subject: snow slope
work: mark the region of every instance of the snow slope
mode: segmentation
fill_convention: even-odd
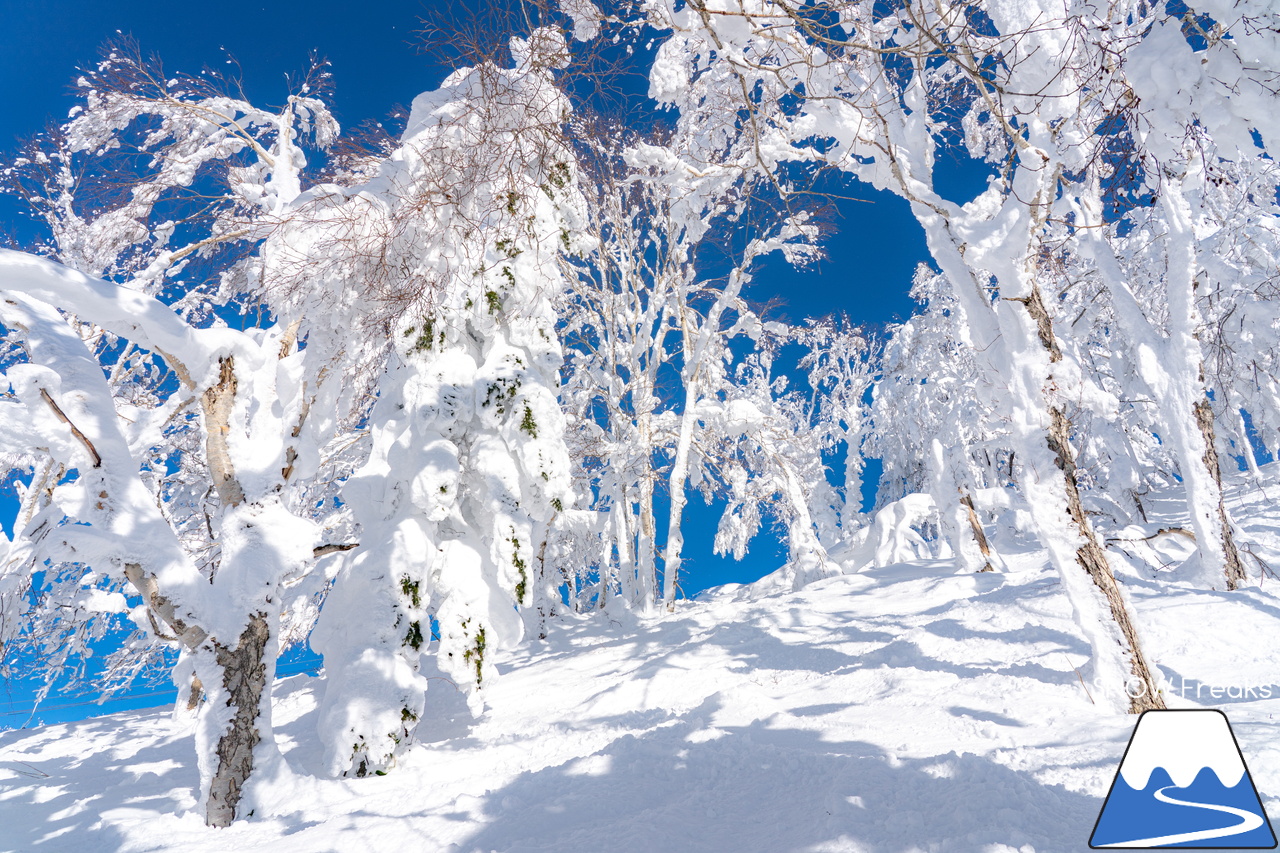
[[[267,850],[293,853],[376,851],[760,851],[1023,853],[1083,850],[1133,727],[1134,718],[1104,714],[1092,703],[1076,671],[1088,657],[1055,577],[1039,552],[1007,553],[1008,573],[960,574],[947,562],[913,562],[820,581],[796,593],[752,599],[743,588],[723,587],[665,617],[583,620],[555,626],[549,639],[503,657],[485,718],[472,723],[463,699],[446,680],[432,682],[420,744],[386,777],[302,783],[279,793],[276,815],[258,815],[220,831],[205,829],[195,802],[190,724],[163,711],[123,713],[72,724],[0,733],[0,850],[26,853]],[[1208,591],[1121,567],[1151,654],[1171,687],[1192,685],[1186,697],[1170,694],[1172,707],[1220,707],[1227,712],[1263,801],[1272,815],[1280,814],[1280,642],[1279,582],[1232,593]],[[299,771],[319,772],[322,752],[315,733],[316,680],[297,675],[280,683],[276,720],[287,756]],[[1233,691],[1231,685],[1270,686],[1270,698]],[[1267,501],[1244,526],[1259,539]],[[1221,686],[1220,698],[1196,697],[1194,685]]]

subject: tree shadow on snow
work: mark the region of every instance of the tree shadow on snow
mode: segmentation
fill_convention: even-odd
[[[818,732],[784,728],[763,720],[744,727],[708,728],[720,698],[714,695],[675,724],[620,738],[593,755],[522,776],[485,796],[482,811],[486,826],[453,850],[522,853],[607,849],[614,853],[832,851],[891,853],[916,850],[974,853],[999,845],[1031,845],[1037,852],[1085,849],[1101,800],[1038,782],[1033,776],[978,756],[950,754],[923,759],[896,760],[869,742],[825,740]]]
[[[140,820],[182,811],[194,806],[193,794],[199,776],[191,757],[190,734],[156,738],[157,731],[170,726],[168,710],[120,717],[105,717],[46,727],[41,731],[17,730],[0,734],[0,768],[18,773],[0,781],[0,850],[27,853],[84,853],[119,850],[126,838],[112,822],[101,820],[107,814]],[[64,737],[85,748],[72,756],[54,747],[55,757],[41,757],[41,746]]]

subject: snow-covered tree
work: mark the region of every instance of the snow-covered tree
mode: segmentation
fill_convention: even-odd
[[[330,774],[383,772],[410,741],[424,707],[427,678],[422,669],[435,621],[439,634],[435,659],[479,712],[485,687],[497,674],[492,657],[520,640],[525,629],[518,608],[536,621],[558,597],[558,576],[544,577],[538,557],[553,519],[572,508],[564,418],[557,401],[561,352],[552,300],[564,289],[557,256],[576,245],[580,208],[573,156],[561,140],[570,111],[551,74],[565,59],[564,43],[553,30],[512,41],[513,67],[490,62],[456,71],[437,90],[415,98],[402,139],[366,180],[350,186],[319,185],[297,200],[294,215],[271,235],[262,249],[261,274],[281,317],[305,319],[310,348],[321,347],[352,368],[371,346],[387,359],[369,424],[372,452],[341,492],[361,527],[361,548],[352,552],[329,594],[311,642],[326,660],[326,687],[319,720]]]
[[[1087,480],[1077,463],[1080,419],[1116,420],[1118,399],[1101,389],[1063,316],[1063,294],[1046,286],[1097,264],[1095,283],[1114,305],[1116,366],[1136,376],[1159,413],[1146,421],[1169,446],[1192,513],[1201,559],[1234,586],[1243,580],[1231,522],[1221,498],[1221,459],[1215,434],[1214,394],[1203,374],[1203,317],[1220,317],[1220,285],[1234,293],[1239,272],[1222,268],[1199,239],[1220,239],[1219,225],[1201,202],[1206,175],[1218,186],[1229,163],[1260,175],[1276,131],[1274,115],[1262,105],[1274,95],[1278,55],[1274,11],[1259,3],[1119,4],[1102,11],[1050,4],[888,4],[839,0],[794,7],[782,2],[697,2],[645,6],[648,23],[669,30],[650,75],[650,95],[677,108],[692,167],[704,170],[711,163],[783,176],[788,160],[824,163],[907,199],[955,300],[957,342],[974,353],[977,385],[999,389],[996,418],[1008,426],[1016,486],[1073,602],[1101,676],[1114,686],[1129,681],[1133,711],[1161,704],[1132,619],[1082,501]],[[970,201],[945,197],[936,178],[944,151],[988,166],[989,188]],[[1147,256],[1139,282],[1123,241],[1144,220],[1161,257]],[[1266,178],[1235,227],[1274,219],[1274,183]],[[1135,188],[1151,209],[1137,218],[1119,198]],[[1136,292],[1145,277],[1153,287],[1145,306]],[[1234,435],[1242,433],[1233,412],[1220,412]],[[1124,137],[1136,142],[1126,151],[1114,143]],[[1093,584],[1080,584],[1081,566]]]
[[[591,495],[594,511],[605,514],[587,535],[606,538],[602,563],[582,566],[597,573],[600,604],[615,583],[627,603],[647,609],[660,600],[670,609],[677,596],[683,558],[684,510],[691,492],[729,499],[715,547],[741,558],[775,496],[801,578],[833,571],[810,514],[810,499],[799,485],[821,468],[821,450],[804,417],[781,404],[767,354],[790,334],[785,324],[765,320],[745,294],[759,260],[776,251],[798,265],[816,257],[817,228],[804,213],[758,212],[747,187],[724,172],[702,181],[671,155],[675,140],[643,141],[622,134],[615,140],[603,135],[582,141],[597,191],[587,199],[592,250],[567,261],[574,275],[564,311],[571,361],[564,397],[574,423],[572,435],[582,491]],[[655,495],[668,497],[667,539],[658,545]],[[805,463],[787,451],[811,438]],[[656,587],[660,554],[663,589]]]
[[[1003,389],[1000,401],[1018,468],[1015,476],[1041,540],[1059,571],[1094,655],[1094,665],[1117,697],[1128,682],[1133,710],[1160,706],[1156,683],[1122,594],[1082,505],[1066,399],[1092,394],[1090,381],[1056,335],[1053,309],[1038,281],[1041,268],[1052,259],[1052,237],[1067,213],[1061,192],[1087,164],[1085,142],[1123,93],[1112,84],[1111,54],[1095,45],[1117,45],[1113,25],[1137,36],[1150,7],[1109,10],[1107,22],[1080,17],[1051,4],[992,4],[980,11],[961,4],[884,4],[868,2],[827,2],[796,9],[782,2],[650,4],[645,12],[651,25],[669,30],[650,75],[650,96],[675,107],[689,170],[756,170],[782,178],[787,161],[806,160],[828,164],[909,201],[936,264],[954,290],[960,340],[976,353],[980,381]],[[969,203],[944,197],[934,182],[939,153],[958,135],[972,158],[1000,165],[983,194]]]
[[[285,615],[305,638],[326,576],[310,572],[318,557],[355,548],[347,529],[327,543],[315,516],[335,510],[331,497],[348,473],[330,465],[324,446],[360,443],[340,429],[366,418],[372,453],[346,484],[342,500],[366,542],[339,573],[312,641],[326,657],[328,687],[318,725],[330,749],[330,772],[383,770],[409,740],[423,706],[422,656],[437,625],[439,664],[480,705],[480,687],[495,675],[492,654],[521,638],[520,605],[536,613],[559,594],[534,561],[552,519],[572,503],[556,376],[561,359],[551,298],[562,290],[556,254],[573,246],[577,203],[572,155],[558,142],[569,110],[550,76],[565,56],[557,33],[541,30],[512,42],[513,68],[490,63],[455,73],[439,91],[419,97],[400,145],[369,163],[331,170],[356,184],[325,183],[303,190],[301,136],[326,146],[337,130],[319,100],[296,94],[278,114],[264,112],[188,78],[166,79],[138,56],[114,51],[85,83],[86,102],[55,140],[18,163],[20,182],[51,228],[50,249],[68,263],[122,281],[114,285],[13,251],[5,254],[6,326],[28,362],[47,362],[38,377],[25,362],[9,366],[17,424],[43,416],[42,398],[94,458],[92,467],[75,458],[76,441],[48,447],[37,427],[9,431],[6,447],[20,465],[51,453],[30,496],[35,505],[5,564],[19,578],[52,562],[84,577],[56,591],[91,602],[76,613],[126,607],[117,589],[142,598],[134,619],[185,650],[177,678],[203,687],[200,759],[210,824],[224,825],[243,809],[242,790],[254,773],[285,774],[270,733],[270,685]],[[150,358],[153,393],[133,446],[116,441],[108,455],[94,450],[125,422],[100,374],[90,392],[96,420],[57,396],[57,377],[93,375],[83,362],[112,366]],[[75,176],[83,161],[138,149],[150,159],[129,162],[131,185],[101,209],[76,196]],[[54,307],[108,342],[76,362],[56,360],[43,343],[62,322]],[[153,498],[115,507],[115,488],[86,492],[57,481],[101,465],[134,491],[150,484]],[[253,334],[226,329],[225,310],[243,298],[266,299],[272,325]],[[235,242],[257,247],[256,253],[225,258],[203,288],[178,279],[185,265]],[[178,224],[160,218],[188,197],[203,197],[204,207]],[[6,582],[6,613],[19,610],[30,583]],[[148,504],[147,516],[168,535],[127,536]],[[370,414],[362,388],[385,365]],[[88,508],[118,519],[117,537]],[[206,537],[186,535],[202,510]],[[178,296],[172,308],[147,293]],[[82,591],[105,577],[101,596]],[[137,397],[130,374],[117,383]],[[169,249],[175,231],[186,243]]]
[[[53,139],[38,143],[16,164],[17,182],[49,227],[48,251],[68,266],[5,249],[0,261],[4,325],[19,352],[4,373],[13,398],[6,416],[6,449],[35,471],[4,571],[24,580],[5,584],[21,596],[38,575],[43,581],[31,619],[62,607],[64,634],[84,636],[80,623],[125,611],[149,639],[181,650],[175,677],[183,691],[204,693],[197,742],[207,822],[224,826],[237,814],[250,775],[283,767],[271,735],[270,688],[284,620],[314,618],[317,588],[309,582],[333,504],[298,492],[304,479],[291,462],[306,443],[316,470],[328,463],[323,448],[339,427],[336,415],[307,419],[311,406],[336,414],[340,391],[297,383],[308,355],[299,345],[296,325],[237,332],[226,325],[241,295],[226,257],[208,279],[183,280],[228,246],[260,240],[297,196],[306,158],[298,144],[328,145],[337,129],[322,102],[300,90],[277,112],[259,110],[197,78],[168,78],[121,45],[81,79],[83,103]]]
[[[1009,470],[1012,459],[1007,428],[998,417],[998,392],[978,373],[977,354],[963,341],[957,307],[945,277],[922,266],[917,269],[912,295],[923,306],[915,316],[889,330],[869,418],[872,425],[866,454],[882,460],[883,466],[876,502],[880,508],[914,493],[929,494],[935,504],[937,524],[961,567],[973,571],[991,570],[1003,565],[986,534],[983,516],[997,507],[985,505],[984,496],[1000,493],[1012,477]]]

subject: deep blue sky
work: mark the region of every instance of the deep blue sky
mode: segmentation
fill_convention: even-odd
[[[50,120],[61,121],[75,103],[71,85],[78,67],[93,63],[102,44],[120,32],[134,36],[145,53],[159,54],[168,71],[198,72],[205,65],[225,68],[229,55],[239,63],[248,95],[262,103],[280,103],[287,93],[284,75],[304,69],[311,50],[329,59],[336,84],[334,109],[344,128],[385,117],[395,103],[407,105],[415,95],[438,84],[449,68],[425,52],[417,32],[429,3],[376,1],[359,4],[281,0],[269,4],[231,0],[217,4],[215,12],[205,4],[150,0],[7,0],[0,32],[0,89],[6,99],[0,114],[0,150],[7,159],[18,141],[41,130]],[[830,245],[832,258],[816,273],[799,279],[786,275],[758,282],[756,297],[781,296],[790,304],[785,312],[794,318],[846,310],[858,321],[881,322],[908,314],[911,305],[905,293],[914,264],[925,256],[923,239],[901,200],[877,197],[873,203],[843,203],[841,233]],[[14,207],[9,202],[0,214],[11,221]]]
[[[215,5],[152,0],[5,0],[0,33],[0,90],[6,99],[0,112],[0,163],[13,155],[18,140],[36,134],[50,121],[61,121],[75,102],[70,85],[78,67],[92,65],[102,44],[120,33],[132,35],[146,54],[159,54],[167,71],[195,73],[205,66],[226,68],[229,56],[238,61],[248,97],[264,104],[280,103],[288,93],[284,74],[303,71],[313,50],[330,61],[336,87],[333,109],[344,128],[385,117],[395,104],[408,104],[417,93],[436,86],[450,69],[439,58],[424,52],[418,31],[428,3],[379,0],[359,4],[281,0],[271,3],[226,0]],[[791,320],[843,311],[856,322],[878,324],[906,317],[913,305],[906,295],[914,265],[926,257],[923,236],[900,199],[853,190],[867,201],[839,204],[838,232],[829,245],[830,260],[801,275],[772,263],[756,279],[751,296],[761,302],[780,297],[782,313]],[[689,504],[685,590],[690,592],[727,582],[754,580],[778,567],[783,556],[780,544],[763,536],[743,563],[715,557],[710,549],[718,516],[694,497]],[[20,233],[14,200],[0,196],[0,232]],[[83,715],[83,710],[42,714],[49,721]],[[22,718],[0,716],[0,728],[19,723]],[[10,710],[0,688],[0,713]]]

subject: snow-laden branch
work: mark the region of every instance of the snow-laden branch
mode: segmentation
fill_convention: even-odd
[[[159,584],[173,605],[175,618],[187,621],[208,608],[209,585],[190,561],[139,475],[139,465],[122,433],[113,397],[99,364],[65,320],[54,308],[26,295],[0,292],[0,322],[20,332],[32,364],[11,367],[6,376],[21,404],[38,446],[4,446],[4,451],[48,452],[66,469],[79,468],[80,476],[73,482],[56,487],[52,509],[77,523],[58,525],[59,517],[47,513],[38,530],[23,532],[41,544],[33,559],[73,560],[109,574],[121,572],[127,564]],[[58,270],[55,264],[41,264],[35,268],[47,274]],[[68,437],[57,441],[60,430]]]
[[[198,329],[188,324],[162,301],[128,287],[88,276],[54,261],[10,249],[0,249],[0,290],[19,292],[75,315],[112,333],[161,355],[190,390],[201,389],[216,380],[218,356],[251,351],[252,341],[243,333],[227,328]]]

